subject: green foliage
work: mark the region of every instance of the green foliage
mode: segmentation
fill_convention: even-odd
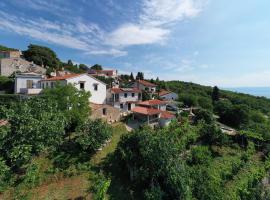
[[[86,73],[89,69],[87,65],[83,64],[79,64],[79,69],[85,71]]]
[[[33,98],[13,105],[8,109],[0,109],[2,113],[1,114],[4,118],[8,120],[10,128],[7,134],[3,137],[1,142],[2,146],[0,147],[4,157],[8,159],[13,166],[17,166],[19,167],[26,163],[30,160],[32,155],[37,154],[43,151],[49,147],[53,147],[61,142],[64,134],[65,120],[64,116],[60,113],[55,112],[56,108],[53,103],[40,98]]]
[[[216,85],[213,89],[212,96],[212,101],[215,102],[219,100],[220,98],[220,94],[219,89]]]
[[[101,65],[97,64],[96,64],[92,66],[91,65],[91,69],[96,70],[103,70],[103,67]]]
[[[5,91],[7,93],[13,93],[14,87],[14,79],[3,76],[0,76],[0,91]]]
[[[47,66],[51,68],[56,69],[59,67],[60,62],[58,58],[57,57],[56,53],[52,50],[50,48],[36,45],[30,44],[27,50],[23,52],[23,54],[26,60],[31,61],[32,61],[36,64],[42,66]]]
[[[106,198],[106,193],[109,187],[110,187],[111,181],[110,179],[106,179],[104,175],[102,173],[98,173],[100,174],[94,175],[90,178],[90,180],[92,183],[90,187],[90,192],[94,193],[93,194],[93,199],[96,200],[105,200]]]
[[[212,158],[211,152],[207,146],[197,146],[191,149],[191,164],[196,164],[194,165],[202,164],[206,164],[210,163],[210,162]]]
[[[0,46],[0,51],[17,51],[17,49],[11,48],[1,45]]]
[[[11,171],[10,169],[6,164],[4,159],[0,157],[0,193],[4,191],[6,187],[8,187],[10,183],[11,175]]]
[[[209,98],[205,97],[199,97],[198,100],[198,106],[199,106],[203,109],[205,109],[211,111],[213,110],[213,107],[212,102]]]
[[[213,116],[213,114],[209,111],[201,109],[199,110],[195,113],[195,122],[197,123],[202,120],[208,124],[211,124],[215,122]]]
[[[111,137],[112,133],[111,129],[106,123],[101,121],[102,120],[88,120],[83,124],[78,127],[76,131],[78,135],[75,140],[80,145],[84,152],[85,151],[91,153],[97,150],[98,149]]]
[[[70,84],[63,86],[59,84],[57,84],[55,88],[49,88],[44,90],[43,93],[44,97],[48,99],[57,103],[57,109],[59,112],[63,112],[68,123],[70,128],[73,129],[78,125],[82,123],[89,117],[90,111],[89,103],[90,93],[83,90],[79,90],[72,85]]]
[[[180,102],[183,102],[184,106],[190,107],[193,106],[197,106],[198,104],[198,100],[196,96],[191,94],[180,94],[179,99]]]
[[[142,72],[138,72],[136,76],[136,80],[144,80],[144,73]]]

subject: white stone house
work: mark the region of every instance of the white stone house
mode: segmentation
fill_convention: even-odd
[[[155,93],[157,89],[157,85],[147,81],[143,80],[136,80],[132,85],[133,88],[137,88],[138,89],[143,90],[150,93]]]
[[[169,91],[165,90],[161,90],[158,95],[159,95],[159,96],[162,100],[173,101],[178,99],[178,95],[176,93]]]
[[[77,89],[88,91],[91,93],[91,97],[89,98],[89,102],[97,104],[105,104],[106,102],[106,84],[88,74],[68,74],[68,75],[52,77],[53,78],[44,79],[40,81],[41,83],[41,87],[42,89],[49,88],[53,88],[58,83],[64,85],[70,84],[74,85]]]
[[[107,103],[110,104],[116,108],[117,108],[123,111],[131,111],[141,99],[142,97],[141,90],[140,90],[136,88],[111,88],[108,93],[108,96]]]
[[[16,74],[15,77],[15,89],[14,87],[15,94],[19,94],[34,95],[38,94],[41,92],[40,81],[42,80],[43,76],[44,75],[33,73],[22,73],[20,74]]]

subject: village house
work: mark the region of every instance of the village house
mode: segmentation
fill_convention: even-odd
[[[70,83],[70,84],[74,85],[77,89],[82,90],[89,91],[91,94],[91,98],[90,96],[89,100],[91,103],[100,104],[105,104],[106,102],[106,84],[88,74],[68,74],[68,75],[52,77],[53,78],[44,79],[40,81],[41,85],[40,85],[42,89],[49,88],[53,88],[58,83],[62,85],[66,85]]]
[[[107,103],[119,109],[124,112],[131,111],[140,100],[141,102],[142,95],[140,90],[136,88],[111,88],[108,93],[108,96]]]
[[[158,95],[162,100],[173,101],[178,99],[178,95],[176,93],[169,91],[165,90],[161,90],[158,94]]]
[[[118,71],[116,70],[111,69],[105,70],[101,70],[89,69],[88,73],[93,76],[102,76],[106,78],[114,78],[114,79],[118,77]]]
[[[132,85],[133,88],[137,88],[138,89],[143,90],[150,93],[155,93],[157,90],[157,85],[147,81],[143,80],[136,80]]]
[[[136,107],[132,109],[134,119],[136,119],[143,123],[147,124],[153,127],[159,127],[157,126],[163,127],[169,125],[172,120],[176,119],[175,115],[167,111],[166,110],[166,106],[167,102],[159,100],[150,100],[148,101],[140,102]]]
[[[40,82],[43,78],[43,75],[31,72],[32,73],[24,73],[16,74],[15,77],[15,86],[14,90],[15,94],[35,95],[39,94],[41,91]]]
[[[0,75],[3,76],[9,76],[13,74],[14,73],[23,72],[21,73],[28,72],[32,72],[41,74],[45,74],[46,73],[46,69],[33,63],[21,58],[21,52],[19,51],[0,51]]]

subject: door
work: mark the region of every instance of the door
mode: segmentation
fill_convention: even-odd
[[[128,103],[128,109],[130,112],[131,108],[131,103]]]

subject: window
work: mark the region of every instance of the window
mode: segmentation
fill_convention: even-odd
[[[54,88],[54,82],[51,82],[51,88]]]
[[[85,83],[83,82],[78,83],[80,84],[80,89],[84,89],[85,87]]]
[[[33,80],[27,80],[27,88],[33,88]]]
[[[138,98],[140,101],[141,97],[141,93],[138,94]]]
[[[118,102],[119,100],[119,94],[115,94],[115,101]]]
[[[45,83],[42,83],[42,89],[46,88],[45,87]]]
[[[46,88],[48,88],[49,83],[47,81],[46,84]]]
[[[120,104],[120,108],[123,109],[123,104]]]
[[[132,93],[132,97],[135,97],[135,93]]]
[[[107,115],[107,109],[105,108],[103,108],[102,113],[103,111],[103,115]]]
[[[98,91],[98,84],[94,84],[94,90],[97,91]]]
[[[124,93],[124,97],[127,98],[127,93]]]

